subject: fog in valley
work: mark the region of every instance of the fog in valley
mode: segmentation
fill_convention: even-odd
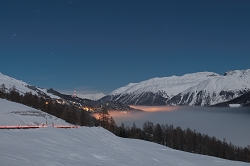
[[[244,147],[250,144],[250,134],[249,130],[250,122],[250,111],[249,107],[230,108],[230,107],[223,108],[207,107],[180,107],[158,106],[130,106],[134,108],[143,110],[144,112],[140,111],[127,113],[128,112],[110,112],[111,115],[115,120],[119,127],[123,121],[125,126],[132,126],[135,121],[136,126],[142,128],[143,123],[148,120],[153,122],[155,124],[172,124],[176,127],[179,126],[183,129],[189,128],[203,134],[207,134],[212,137],[213,135],[218,139],[222,140],[225,138],[227,142],[231,142],[235,145]]]

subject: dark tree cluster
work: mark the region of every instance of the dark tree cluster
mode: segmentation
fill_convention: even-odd
[[[14,87],[10,89],[8,94],[5,88],[4,84],[0,86],[0,98],[2,98],[15,102],[23,104],[42,111],[55,116],[64,120],[69,123],[76,125],[87,126],[98,126],[99,122],[87,112],[74,106],[70,105],[63,105],[56,102],[51,99],[46,99],[42,97],[38,97],[38,96],[33,94],[30,92],[23,95],[20,95],[18,91]]]
[[[115,121],[110,115],[108,111],[107,107],[102,107],[101,110],[98,115],[99,116],[98,119],[99,125],[104,128],[108,130],[113,133],[117,133],[116,132],[118,128],[115,122]]]
[[[132,127],[124,127],[124,123],[117,129],[115,134],[118,136],[128,138],[133,138],[145,140],[157,143],[175,149],[188,152],[200,154],[222,158],[232,160],[242,161],[246,162],[250,162],[250,145],[244,148],[236,146],[231,143],[227,143],[225,139],[222,141],[204,134],[199,133],[194,130],[188,129],[184,130],[179,127],[175,127],[172,125],[162,125],[158,124],[154,125],[153,122],[147,121],[143,124],[143,129],[136,127],[134,122]]]

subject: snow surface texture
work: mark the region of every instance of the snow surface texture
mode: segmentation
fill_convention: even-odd
[[[63,120],[41,111],[24,105],[17,103],[5,100],[6,99],[0,99],[0,125],[3,126],[10,125],[8,126],[19,125],[39,125],[46,124],[46,120],[47,122],[47,124],[50,125],[53,123],[56,125],[70,125],[64,121]],[[47,121],[46,119],[47,117]]]
[[[153,143],[140,140],[120,138],[114,135],[108,131],[100,127],[80,127],[76,129],[60,129],[49,127],[45,128],[35,129],[27,129],[5,130],[7,129],[0,130],[0,165],[7,166],[22,166],[26,165],[39,166],[80,166],[84,165],[91,166],[95,166],[99,165],[106,166],[160,166],[164,165],[171,166],[238,166],[250,166],[250,163],[226,160],[214,157],[207,156],[189,153],[171,149],[167,147]],[[1,110],[1,114],[8,113],[8,118],[16,115],[9,112],[16,111],[34,110],[32,108],[4,100],[0,100]],[[30,123],[30,121],[37,121],[37,117],[33,116],[23,116],[22,118],[18,117],[14,117],[8,124],[13,125],[19,122],[23,122]],[[0,119],[1,124],[3,119]]]
[[[120,138],[102,128],[94,127],[81,127],[77,129],[57,129],[49,127],[48,128],[38,129],[16,130],[1,130],[0,145],[0,164],[6,166],[10,165],[13,166],[27,165],[38,166],[81,166],[85,165],[90,166],[95,166],[99,165],[106,166],[162,166],[164,165],[169,166],[237,166],[235,165],[249,166],[250,163],[248,163],[226,160],[218,158],[200,155],[174,150],[164,146],[140,140]]]
[[[240,70],[230,71],[226,72],[223,76],[216,73],[210,72],[201,72],[189,74],[186,74],[182,76],[175,76],[159,78],[155,78],[140,82],[141,83],[131,83],[124,87],[118,88],[109,94],[114,96],[118,95],[121,97],[117,97],[118,101],[123,96],[129,95],[134,96],[135,101],[139,95],[145,92],[149,92],[156,93],[161,92],[162,96],[168,99],[167,104],[172,105],[211,105],[230,100],[241,95],[245,92],[250,91],[250,69],[245,70]],[[173,97],[178,96],[177,99]],[[133,99],[133,97],[130,98]]]
[[[59,98],[59,97],[49,93],[48,94],[46,89],[36,87],[36,90],[31,90],[33,89],[28,88],[28,86],[32,86],[20,80],[15,79],[11,77],[5,75],[1,73],[0,74],[0,85],[1,87],[3,83],[4,84],[7,92],[11,90],[13,87],[22,95],[28,92],[32,92],[30,93],[38,95],[38,91],[40,91],[44,93],[52,98]]]

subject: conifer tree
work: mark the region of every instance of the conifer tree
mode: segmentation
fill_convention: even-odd
[[[133,125],[130,130],[130,138],[134,138],[138,139],[139,138],[139,134],[135,123],[134,121]]]
[[[9,94],[9,100],[20,103],[21,102],[21,98],[19,93],[17,92],[15,88],[11,89],[11,90]]]
[[[99,113],[99,119],[98,119],[100,123],[100,124],[103,128],[108,129],[109,127],[110,115],[107,108],[106,107],[102,107],[101,111]]]
[[[87,124],[87,112],[83,110],[81,110],[79,120],[79,124],[82,126],[87,126],[88,122]]]
[[[69,109],[67,106],[62,115],[62,116],[65,121],[69,123],[74,124],[76,125],[78,122],[78,116],[74,108],[75,107],[70,107]]]
[[[6,87],[4,83],[3,83],[0,88],[0,91],[4,93],[6,93]]]
[[[143,131],[145,134],[145,140],[152,141],[153,139],[154,126],[153,122],[147,121],[143,123]]]
[[[154,130],[153,134],[153,138],[154,142],[159,143],[157,144],[162,144],[163,135],[161,125],[158,123],[157,123]]]

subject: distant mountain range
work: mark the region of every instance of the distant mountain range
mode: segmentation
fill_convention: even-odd
[[[100,99],[101,98],[105,96],[105,94],[101,93],[98,93],[94,94],[77,94],[77,97],[84,99],[88,99],[93,100],[95,101]]]
[[[222,75],[212,72],[200,72],[188,74],[181,76],[175,76],[159,78],[154,78],[138,83],[131,83],[124,87],[119,88],[115,90],[110,94],[100,99],[102,102],[113,101],[120,102],[124,104],[135,105],[166,105],[179,106],[183,105],[192,106],[208,106],[226,102],[231,103],[228,101],[236,101],[237,98],[250,91],[250,69],[245,70],[239,70],[229,71]],[[249,105],[248,101],[243,100],[238,104],[245,105]],[[249,98],[243,98],[249,101]]]
[[[154,78],[137,83],[131,83],[126,86],[114,90],[111,94],[104,96],[104,94],[98,94],[78,95],[77,98],[81,103],[88,103],[88,105],[97,105],[99,106],[108,103],[115,108],[126,108],[126,105],[163,105],[180,106],[184,105],[189,106],[228,106],[231,104],[239,104],[243,106],[249,106],[250,101],[249,97],[250,89],[250,69],[245,70],[239,70],[229,71],[222,75],[212,72],[200,72],[188,74],[181,76],[175,76],[159,78]],[[76,99],[69,95],[62,94],[52,89],[46,89],[37,87],[15,79],[0,73],[0,89],[8,92],[13,88],[21,94],[25,94],[26,92],[30,92],[46,98],[61,98],[67,100],[76,101]]]
[[[9,92],[12,90],[19,92],[19,94],[23,95],[26,93],[31,93],[40,97],[42,97],[52,99],[63,99],[67,101],[77,103],[80,105],[96,109],[100,108],[100,107],[105,105],[108,109],[113,110],[135,110],[128,106],[117,102],[114,102],[110,101],[106,103],[102,103],[96,100],[104,96],[106,96],[105,95],[101,93],[95,94],[79,95],[75,96],[64,94],[61,93],[51,88],[50,89],[46,89],[31,85],[27,83],[5,75],[0,73],[0,91]],[[87,99],[90,98],[92,99]],[[90,100],[93,99],[95,100]]]

